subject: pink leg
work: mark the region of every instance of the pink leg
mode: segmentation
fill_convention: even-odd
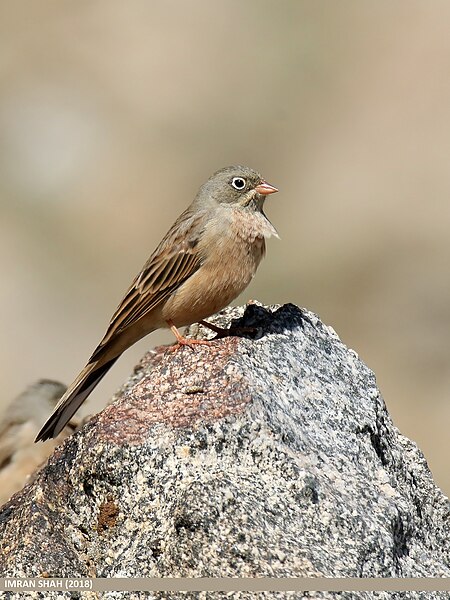
[[[177,350],[179,347],[184,346],[205,345],[209,346],[213,345],[211,341],[205,340],[188,339],[181,335],[177,328],[171,320],[168,320],[167,322],[172,332],[177,339],[177,343],[171,347],[171,350]]]

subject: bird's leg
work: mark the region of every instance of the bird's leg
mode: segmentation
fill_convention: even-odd
[[[258,329],[254,327],[238,327],[222,328],[215,325],[202,320],[198,322],[205,327],[213,331],[217,334],[215,339],[218,339],[230,336],[236,335],[240,335],[248,333],[254,333]]]
[[[201,340],[185,338],[178,330],[177,328],[171,320],[168,320],[167,323],[177,340],[177,343],[171,347],[171,350],[175,350],[182,346],[187,346],[191,347],[194,345],[208,345],[208,346],[212,345],[211,341],[205,340]]]

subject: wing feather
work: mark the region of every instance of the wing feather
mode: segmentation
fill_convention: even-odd
[[[146,315],[154,308],[163,301],[185,281],[196,272],[202,263],[202,258],[199,254],[197,246],[199,237],[203,232],[201,225],[204,221],[204,211],[194,214],[188,208],[179,218],[149,259],[131,285],[122,301],[116,310],[113,316],[103,339],[91,358],[92,361],[103,349],[107,342]]]

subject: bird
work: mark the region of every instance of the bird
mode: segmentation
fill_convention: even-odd
[[[11,495],[23,487],[29,481],[29,477],[48,457],[58,443],[71,434],[81,423],[73,419],[62,431],[57,440],[49,441],[37,448],[33,443],[36,434],[39,430],[41,422],[66,390],[66,386],[59,382],[47,379],[41,379],[29,386],[2,410],[0,417],[0,505],[7,501]]]
[[[178,218],[135,278],[113,315],[106,332],[85,366],[64,394],[34,440],[43,441],[57,435],[124,351],[146,335],[160,328],[170,327],[177,341],[176,346],[211,343],[205,340],[190,340],[182,336],[178,328],[199,322],[214,330],[204,319],[223,309],[245,289],[255,274],[258,266],[265,253],[265,239],[273,236],[278,237],[278,233],[265,214],[263,208],[266,197],[279,191],[256,171],[246,166],[229,166],[216,171],[200,188],[194,200]]]

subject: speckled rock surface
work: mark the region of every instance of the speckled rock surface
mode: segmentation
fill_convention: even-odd
[[[371,371],[315,315],[290,305],[268,308],[250,304],[239,324],[256,328],[245,337],[230,337],[214,341],[210,346],[183,347],[174,352],[161,347],[146,355],[114,402],[58,448],[32,484],[11,499],[0,511],[1,550],[0,574],[22,576],[96,576],[100,577],[259,576],[382,576],[450,576],[448,524],[450,513],[448,500],[435,485],[421,451],[394,428]],[[401,596],[360,593],[332,594],[311,592],[310,598],[393,598]],[[244,307],[230,309],[210,320],[224,326],[244,314]],[[170,593],[144,596],[182,598],[202,596]],[[190,329],[191,335],[209,336],[199,325]],[[304,597],[299,594],[270,594],[266,597]],[[427,597],[447,597],[444,593],[427,593]],[[401,598],[422,597],[410,591]],[[120,597],[111,591],[102,597]]]

